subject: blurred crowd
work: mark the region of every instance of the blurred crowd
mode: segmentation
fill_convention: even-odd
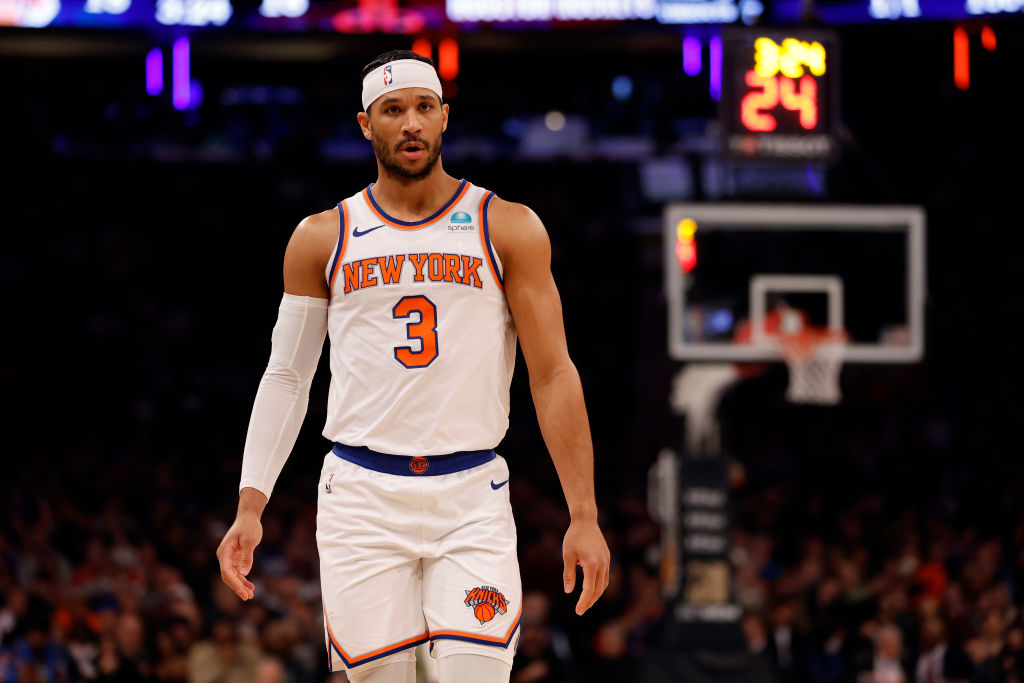
[[[1013,519],[1006,534],[987,534],[977,527],[958,529],[938,518],[924,518],[908,508],[900,519],[885,519],[880,496],[866,495],[837,520],[837,541],[831,544],[812,534],[804,534],[789,564],[780,563],[776,538],[762,533],[736,532],[733,548],[737,598],[746,611],[742,624],[751,654],[768,661],[781,681],[819,681],[861,683],[1014,683],[1024,680],[1024,624],[1021,613],[1024,554],[1021,550],[1024,525]]]
[[[110,463],[67,464],[55,469],[40,461],[27,463],[3,483],[0,529],[0,680],[28,683],[58,681],[154,681],[295,683],[346,679],[326,669],[315,532],[315,502],[303,473],[285,477],[264,517],[264,534],[253,575],[257,598],[243,603],[221,582],[214,552],[232,516],[234,458],[200,472],[183,458],[141,468],[138,462],[112,457]],[[744,609],[740,629],[748,658],[759,661],[775,683],[1020,683],[1024,678],[1024,542],[1024,524],[1014,480],[986,481],[986,470],[946,470],[964,486],[983,486],[988,505],[915,486],[913,481],[893,478],[888,484],[871,484],[903,465],[863,465],[804,488],[808,467],[797,473],[763,458],[733,467],[732,597]],[[610,584],[603,598],[582,618],[573,614],[575,598],[561,593],[561,536],[569,521],[563,503],[537,480],[542,463],[512,462],[512,497],[520,532],[520,555],[525,593],[521,637],[512,677],[515,683],[634,681],[646,655],[660,648],[671,610],[658,577],[660,528],[649,516],[643,495],[626,487],[602,491],[602,522],[614,555]],[[430,661],[421,661],[420,681],[433,681]],[[920,425],[902,423],[908,433]]]

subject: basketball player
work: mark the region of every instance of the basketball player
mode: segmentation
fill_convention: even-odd
[[[305,219],[296,228],[284,255],[284,294],[272,339],[271,359],[257,393],[245,446],[237,516],[217,551],[223,581],[244,600],[254,597],[254,584],[247,579],[262,532],[260,518],[304,418],[310,385],[326,334],[330,335],[331,382],[325,436],[336,444],[325,457],[318,488],[317,532],[328,657],[332,670],[344,669],[355,683],[412,683],[415,678],[414,646],[428,641],[443,683],[508,681],[517,641],[522,595],[505,460],[493,452],[508,427],[509,392],[517,334],[528,368],[536,412],[572,516],[563,544],[565,592],[574,590],[577,564],[582,567],[583,583],[576,613],[586,612],[608,585],[609,551],[597,523],[591,440],[579,376],[567,352],[558,294],[550,270],[550,244],[542,223],[531,210],[445,173],[441,161],[441,141],[450,115],[432,62],[407,50],[383,54],[364,68],[359,126],[377,156],[378,180],[332,209]]]

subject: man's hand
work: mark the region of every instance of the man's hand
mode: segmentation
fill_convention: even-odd
[[[608,586],[609,578],[610,552],[597,522],[593,521],[572,521],[563,540],[563,578],[565,593],[571,593],[575,587],[576,577],[575,565],[581,565],[583,572],[583,584],[580,597],[575,610],[577,614],[581,615],[592,606]]]
[[[267,502],[267,496],[255,489],[246,487],[241,491],[238,510],[235,521],[225,535],[216,552],[221,571],[221,577],[225,584],[244,600],[252,599],[255,585],[245,578],[253,566],[254,551],[262,538],[262,526],[260,520],[264,508]]]
[[[255,585],[245,578],[252,568],[254,551],[262,537],[262,526],[259,518],[251,514],[238,516],[227,532],[216,553],[220,565],[221,577],[225,584],[244,600],[253,598]]]

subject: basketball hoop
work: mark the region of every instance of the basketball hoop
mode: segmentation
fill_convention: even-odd
[[[842,400],[839,381],[848,335],[844,330],[832,330],[825,328],[805,327],[794,333],[780,333],[777,338],[780,350],[789,370],[790,381],[786,395],[788,401],[794,403],[825,405],[836,405]]]

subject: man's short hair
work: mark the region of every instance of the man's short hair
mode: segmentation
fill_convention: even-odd
[[[418,54],[410,50],[391,50],[380,55],[373,60],[364,67],[361,72],[360,81],[362,81],[370,72],[379,67],[393,61],[405,59],[413,59],[427,63],[434,67],[434,63],[431,59]]]

